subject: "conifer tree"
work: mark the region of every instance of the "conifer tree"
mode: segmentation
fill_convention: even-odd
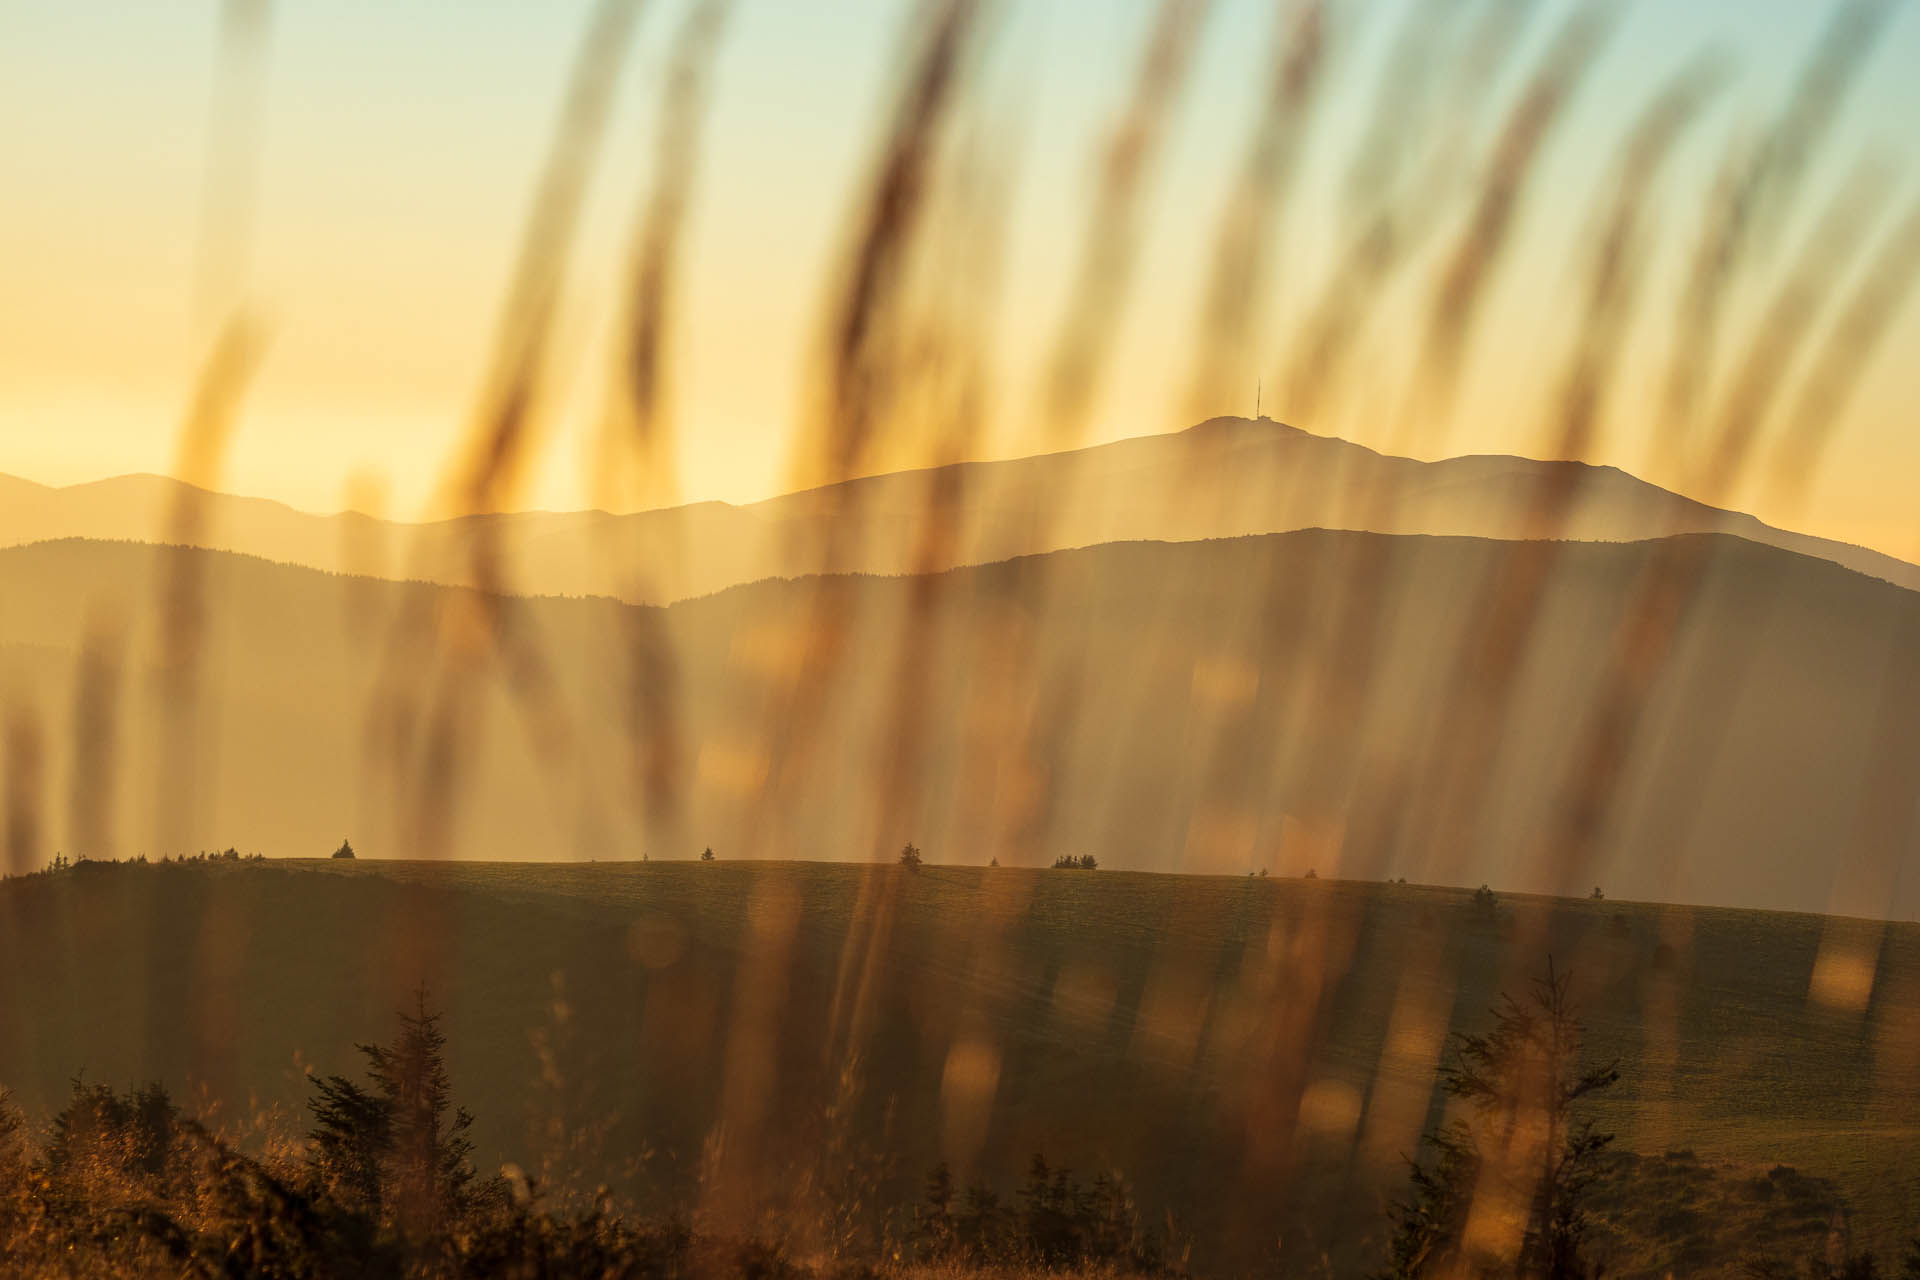
[[[475,1205],[479,1195],[471,1159],[471,1114],[453,1104],[438,1013],[428,1011],[424,989],[417,993],[415,1012],[400,1014],[400,1032],[390,1045],[357,1045],[367,1064],[367,1086],[341,1076],[316,1078],[309,1106],[315,1120],[311,1165],[326,1191],[414,1234],[436,1234]]]
[[[921,1256],[931,1259],[944,1258],[953,1252],[956,1242],[956,1228],[953,1210],[955,1187],[950,1168],[946,1162],[940,1162],[929,1175],[924,1204],[917,1233]]]
[[[1390,1210],[1393,1226],[1385,1278],[1494,1274],[1569,1280],[1590,1275],[1584,1249],[1588,1223],[1584,1200],[1598,1172],[1599,1156],[1612,1138],[1573,1113],[1578,1103],[1619,1080],[1616,1066],[1581,1067],[1581,1029],[1570,998],[1570,975],[1556,970],[1550,958],[1545,976],[1537,980],[1525,1003],[1503,996],[1489,1033],[1456,1035],[1453,1060],[1441,1070],[1443,1089],[1459,1114],[1422,1138],[1427,1157],[1411,1161],[1411,1195]],[[1470,1232],[1470,1223],[1491,1224],[1486,1230]],[[1516,1224],[1515,1232],[1499,1230],[1502,1223]]]

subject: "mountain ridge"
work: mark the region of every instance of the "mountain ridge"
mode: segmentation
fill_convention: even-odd
[[[1552,576],[1486,755],[1486,809],[1463,825],[1437,768],[1462,748],[1446,727],[1482,592],[1525,545],[1451,537],[1299,531],[1218,541],[1107,544],[920,577],[768,580],[657,610],[600,599],[529,599],[514,614],[548,661],[566,754],[517,727],[529,722],[501,668],[476,667],[479,722],[498,726],[467,744],[465,804],[448,850],[462,857],[584,859],[713,845],[725,856],[864,858],[911,839],[940,859],[1043,863],[1062,846],[1097,849],[1108,867],[1393,877],[1561,894],[1604,883],[1610,895],[1648,900],[1902,918],[1920,911],[1920,832],[1835,839],[1856,828],[1872,779],[1920,769],[1919,651],[1920,599],[1824,561],[1722,535],[1695,535],[1700,582],[1650,696],[1592,868],[1563,868],[1537,851],[1590,717],[1608,702],[1612,637],[1674,544],[1568,543],[1554,549]],[[44,732],[49,850],[158,853],[146,823],[162,737],[152,701],[161,575],[192,566],[208,600],[201,680],[218,755],[197,846],[326,852],[347,827],[368,853],[409,850],[389,811],[417,774],[374,751],[397,619],[420,616],[455,643],[475,616],[452,587],[343,578],[228,553],[73,540],[0,551],[0,597],[35,605],[0,612],[0,701]],[[76,849],[57,819],[77,806],[72,723],[89,629],[100,616],[120,619],[121,789],[114,848]],[[676,810],[635,824],[628,693],[635,617],[655,617],[672,670]],[[1389,554],[1373,653],[1354,651],[1330,617],[1345,568],[1382,549]],[[898,705],[919,709],[901,802],[888,818],[874,808],[875,761],[895,759]],[[805,656],[823,605],[844,610],[842,663],[831,674]],[[791,718],[794,677],[825,682],[812,729]],[[447,677],[434,665],[400,686],[416,702]]]
[[[1520,539],[1529,534],[1534,495],[1550,476],[1572,474],[1564,541],[1641,541],[1670,533],[1718,531],[1828,560],[1906,588],[1920,590],[1920,567],[1869,548],[1773,527],[1745,513],[1713,507],[1603,464],[1481,453],[1434,461],[1405,458],[1266,419],[1215,418],[1180,431],[1013,459],[965,462],[865,476],[744,504],[708,501],[627,513],[590,510],[492,513],[414,522],[379,519],[360,512],[310,513],[277,501],[196,489],[210,533],[192,545],[256,554],[280,563],[455,585],[475,583],[465,538],[478,525],[494,530],[515,591],[543,595],[604,595],[634,603],[671,603],[746,582],[821,572],[915,573],[1111,541],[1188,541],[1316,528]],[[64,537],[166,541],[166,516],[182,482],[144,473],[60,487],[4,477],[24,489],[0,513],[0,547]],[[936,501],[962,518],[946,561],[927,563],[913,551]],[[852,519],[861,534],[836,562],[819,561],[831,520]],[[99,499],[106,511],[68,510],[88,498]]]

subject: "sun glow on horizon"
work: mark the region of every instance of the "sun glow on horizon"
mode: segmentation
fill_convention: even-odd
[[[1347,162],[1362,142],[1404,5],[1331,5],[1325,91],[1306,120],[1293,198],[1275,220],[1257,327],[1222,386],[1200,407],[1187,395],[1215,241],[1258,113],[1276,4],[1222,0],[1208,17],[1138,210],[1136,253],[1081,442],[1165,433],[1213,412],[1249,415],[1258,383],[1268,412],[1312,431],[1420,456],[1549,452],[1543,427],[1580,326],[1581,268],[1599,214],[1592,200],[1642,102],[1705,47],[1725,48],[1734,76],[1679,143],[1649,206],[1660,232],[1604,420],[1585,457],[1697,495],[1687,468],[1654,448],[1668,331],[1723,153],[1778,112],[1822,26],[1825,8],[1783,3],[1636,9],[1624,17],[1542,152],[1444,413],[1413,391],[1434,289],[1470,204],[1445,218],[1357,337],[1342,394],[1306,416],[1290,413],[1289,354],[1352,236]],[[589,6],[477,5],[455,25],[415,2],[357,12],[286,2],[273,6],[266,47],[248,297],[264,320],[269,344],[216,487],[322,512],[343,506],[352,476],[378,476],[391,516],[422,516],[471,422],[539,166]],[[8,73],[0,102],[41,124],[0,141],[15,194],[0,218],[13,302],[0,321],[0,471],[54,484],[170,468],[192,381],[210,338],[193,305],[218,13],[33,1],[0,18]],[[904,7],[851,0],[817,9],[740,4],[719,44],[667,327],[664,404],[680,448],[671,491],[688,500],[756,501],[792,487],[788,462],[816,381],[823,312],[895,74]],[[955,131],[1011,170],[999,210],[1000,264],[953,263],[1000,279],[983,321],[986,362],[969,458],[1014,457],[1054,448],[1040,392],[1071,290],[1102,148],[1120,118],[1154,5],[1010,5],[997,21],[977,102]],[[537,450],[512,507],[570,509],[593,505],[594,447],[610,402],[635,212],[656,170],[654,143],[683,4],[646,8],[619,86],[555,318]],[[1916,196],[1920,141],[1895,122],[1920,116],[1920,91],[1902,73],[1920,42],[1920,14],[1894,13],[1805,180],[1802,207],[1771,233],[1770,271],[1730,300],[1719,356],[1733,363],[1765,319],[1778,280],[1865,155],[1892,176],[1859,252],[1819,308],[1811,351]],[[1909,429],[1920,371],[1896,354],[1920,346],[1920,307],[1906,307],[1866,368],[1804,502],[1746,483],[1717,498],[1765,520],[1915,558],[1920,537],[1910,510],[1920,442]],[[1572,3],[1554,3],[1532,22],[1471,131],[1468,185]],[[915,444],[859,470],[937,460]]]

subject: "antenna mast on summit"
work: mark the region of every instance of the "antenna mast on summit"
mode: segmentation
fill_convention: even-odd
[[[1261,418],[1261,409],[1263,389],[1263,380],[1257,380],[1256,397],[1256,422]]]

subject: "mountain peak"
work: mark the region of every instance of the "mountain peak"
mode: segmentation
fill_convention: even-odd
[[[617,597],[635,603],[665,603],[764,578],[827,572],[917,573],[1113,541],[1192,541],[1314,528],[1513,539],[1541,537],[1535,514],[1550,477],[1578,471],[1569,504],[1550,535],[1564,540],[1625,542],[1685,533],[1725,533],[1819,558],[1910,588],[1920,588],[1920,567],[1865,549],[1771,528],[1748,516],[1707,506],[1607,467],[1490,454],[1429,461],[1394,456],[1267,417],[1217,415],[1180,431],[1091,445],[1067,452],[878,475],[740,506],[706,503],[627,514],[513,513],[486,517],[519,592]],[[270,502],[205,493],[205,534],[196,544],[331,571],[364,574],[400,570],[448,585],[473,585],[465,543],[472,521],[403,524],[360,518],[347,539],[337,518],[311,515]],[[63,537],[144,541],[162,538],[171,480],[129,476],[117,483],[21,489],[0,505],[0,547]],[[936,506],[949,524],[932,544],[922,532]],[[858,537],[825,536],[850,514],[859,521]]]

